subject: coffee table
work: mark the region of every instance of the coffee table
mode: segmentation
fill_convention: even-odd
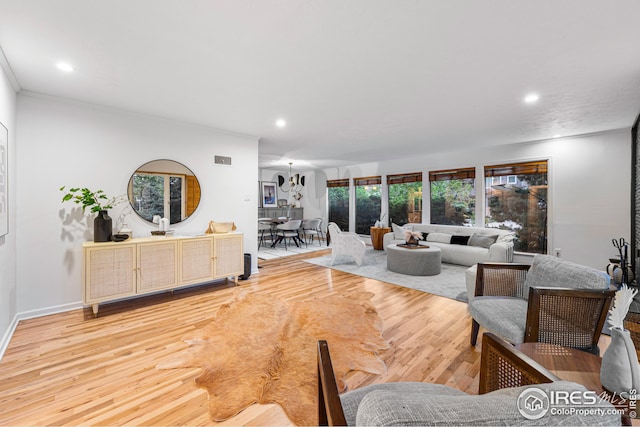
[[[404,248],[395,244],[391,244],[386,247],[387,257],[387,267],[389,271],[407,275],[422,276],[438,275],[441,271],[441,250],[437,247],[424,247],[413,249]]]

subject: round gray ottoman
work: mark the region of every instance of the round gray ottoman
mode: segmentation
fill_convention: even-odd
[[[417,276],[428,276],[441,274],[441,252],[440,248],[432,246],[428,248],[413,249],[409,249],[401,247],[396,244],[391,244],[386,247],[387,259],[387,266],[388,270],[398,273]]]

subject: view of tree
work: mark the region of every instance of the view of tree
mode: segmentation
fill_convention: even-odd
[[[488,211],[484,218],[486,227],[512,230],[515,234],[514,247],[516,251],[535,253],[547,253],[547,173],[537,174],[517,175],[517,184],[511,185],[491,185],[491,177],[486,178],[487,198],[486,202]]]
[[[458,225],[475,224],[475,200],[474,179],[468,178],[463,179],[456,179],[431,182],[431,194],[430,215],[432,224]]]
[[[136,204],[136,209],[140,216],[149,221],[152,221],[154,215],[164,215],[164,177],[156,175],[136,174],[133,177],[132,189],[133,199]]]
[[[388,186],[389,210],[388,224],[393,223],[401,225],[411,222],[421,223],[422,219],[422,182],[413,182],[411,183],[392,184]]]
[[[380,186],[364,185],[364,186],[355,186],[356,194],[356,233],[366,235],[370,235],[370,227],[374,225],[380,218],[381,214],[381,195]]]
[[[332,187],[328,188],[329,206],[329,222],[333,222],[337,224],[340,229],[347,232],[349,228],[349,187]]]
[[[172,176],[170,179],[170,211],[169,216],[170,224],[179,223],[182,219],[182,208],[183,204],[182,189],[182,185],[183,181],[182,177],[178,177]]]

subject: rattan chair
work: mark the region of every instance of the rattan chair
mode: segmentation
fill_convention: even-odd
[[[518,396],[523,390],[513,389],[539,384],[548,384],[544,389],[573,390],[586,390],[583,386],[562,380],[501,338],[491,333],[484,333],[482,345],[479,390],[481,396],[470,395],[443,385],[425,383],[405,382],[374,384],[339,395],[327,342],[322,340],[318,341],[318,426],[352,425],[364,415],[367,422],[373,420],[384,425],[390,420],[392,425],[457,425],[464,411],[473,412],[474,420],[487,425],[520,424],[527,420],[514,410]],[[568,418],[549,415],[539,422],[546,425],[559,424],[588,424],[604,421],[598,417]],[[374,409],[380,411],[372,418],[359,412]],[[619,419],[614,415],[607,420],[612,424],[619,424]],[[379,409],[371,406],[371,402],[381,402]],[[392,405],[395,399],[409,404]],[[463,419],[467,425],[471,420]],[[454,407],[455,413],[448,412]],[[392,410],[395,414],[387,416]]]
[[[533,266],[521,264],[478,263],[475,294],[467,306],[472,317],[471,345],[475,345],[480,325],[514,344],[525,342],[542,342],[574,348],[599,354],[598,342],[615,290],[610,288],[605,278],[593,269],[546,256],[539,255],[534,258]],[[534,279],[529,280],[529,272],[537,268]],[[570,287],[576,283],[584,288]]]
[[[624,320],[624,328],[628,330],[630,333],[631,338],[634,344],[635,349],[640,361],[640,313],[628,312],[628,313]]]

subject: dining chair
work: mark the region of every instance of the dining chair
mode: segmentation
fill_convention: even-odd
[[[318,233],[318,238],[324,240],[326,240],[324,235],[323,226],[324,219],[321,217],[317,217],[319,218],[315,218],[319,221],[317,229]]]
[[[312,244],[315,237],[317,237],[318,243],[321,246],[320,234],[318,230],[322,219],[316,218],[310,219],[303,220],[301,228],[301,233],[306,245],[308,245],[308,241],[307,239],[310,235],[311,239]]]
[[[273,241],[273,232],[272,219],[267,217],[263,217],[258,219],[258,229],[259,235],[258,250],[261,245],[266,246],[265,243],[267,236],[269,240]],[[265,232],[269,234],[265,237]]]
[[[284,223],[276,225],[276,229],[277,239],[274,244],[280,243],[279,242],[284,240],[285,250],[287,250],[287,239],[291,240],[295,243],[297,247],[301,247],[298,242],[303,243],[299,236],[300,229],[302,220],[291,220]]]

